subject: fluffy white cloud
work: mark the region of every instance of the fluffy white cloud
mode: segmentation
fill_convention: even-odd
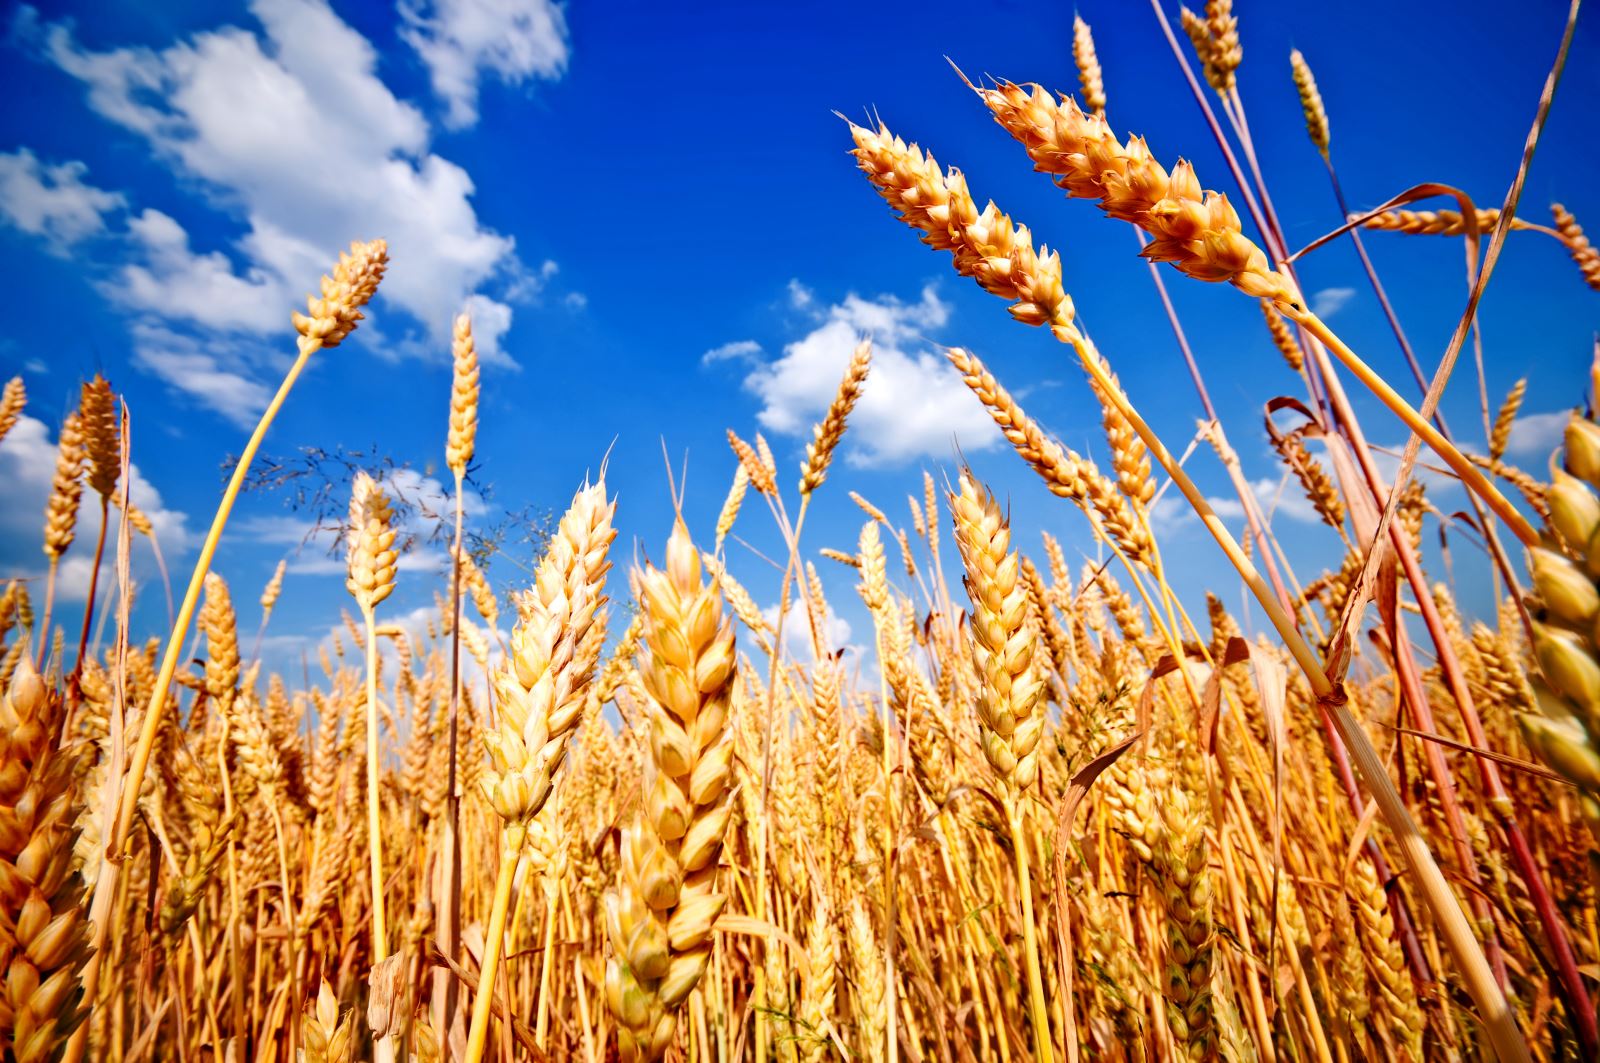
[[[249,5],[261,31],[223,26],[158,49],[126,48],[94,51],[78,43],[69,24],[47,24],[38,32],[46,57],[86,86],[90,106],[107,119],[141,135],[180,176],[199,180],[219,207],[243,219],[247,228],[229,257],[214,250],[194,251],[181,225],[157,211],[145,211],[128,228],[138,259],[109,282],[122,302],[153,315],[203,328],[248,333],[281,332],[289,312],[350,239],[386,238],[393,260],[379,297],[423,323],[431,341],[396,346],[444,357],[453,316],[472,296],[491,358],[512,317],[505,299],[527,291],[512,239],[483,226],[472,204],[473,182],[465,170],[429,150],[427,121],[414,106],[397,98],[377,76],[378,53],[367,39],[339,18],[323,0],[255,0]],[[479,290],[497,285],[504,298],[492,298]]]
[[[8,485],[7,505],[0,507],[0,567],[6,577],[41,577],[48,567],[41,546],[45,507],[50,494],[58,446],[45,422],[24,414],[0,444],[0,481]],[[79,510],[74,543],[63,557],[58,577],[57,596],[58,602],[81,603],[87,595],[94,544],[100,529],[100,508],[98,496],[86,488]],[[164,556],[169,562],[184,553],[189,538],[186,513],[167,508],[158,490],[144,477],[137,464],[130,464],[130,495],[135,505],[149,517]],[[147,542],[136,534],[131,551],[134,582],[154,588],[160,578]],[[114,577],[110,562],[114,557],[114,539],[120,516],[113,508],[100,584],[102,592]],[[42,596],[42,581],[35,593]]]
[[[968,451],[986,449],[1001,440],[997,429],[939,352],[924,337],[924,332],[943,326],[951,310],[930,286],[914,304],[891,298],[865,299],[853,294],[821,315],[819,323],[804,337],[787,345],[781,358],[753,367],[743,382],[764,404],[758,416],[763,427],[778,434],[804,436],[831,403],[854,348],[864,333],[874,341],[873,364],[845,437],[845,459],[859,465],[891,465],[923,456],[948,456],[956,443]]]
[[[160,379],[177,393],[216,412],[237,426],[252,429],[271,397],[271,390],[252,376],[250,368],[229,345],[211,344],[153,322],[136,322],[132,327],[132,360],[136,366]]]
[[[783,630],[783,649],[791,659],[805,662],[813,660],[811,624],[808,612],[802,603],[796,601],[791,603],[784,617]],[[822,629],[817,634],[825,653],[846,652],[851,659],[859,658],[863,647],[851,643],[852,628],[848,622],[835,614],[830,605],[825,610],[826,615],[822,620]],[[769,625],[777,625],[778,607],[774,604],[762,609],[762,615]]]
[[[217,251],[198,255],[191,250],[187,231],[169,215],[148,208],[128,222],[128,231],[142,261],[125,265],[105,287],[107,294],[127,306],[159,316],[221,330],[243,330],[261,332],[284,329],[292,297],[283,276],[272,270],[255,265],[239,276],[226,256]]]
[[[1570,409],[1549,412],[1523,415],[1514,421],[1507,447],[1507,454],[1527,461],[1542,473],[1544,464],[1555,450],[1561,446],[1566,426],[1572,416]]]
[[[1304,523],[1317,523],[1321,519],[1297,481],[1290,475],[1280,479],[1262,478],[1251,482],[1250,487],[1261,510],[1268,521],[1283,518]],[[1207,498],[1218,515],[1228,519],[1244,519],[1244,506],[1236,494]],[[1187,509],[1187,505],[1180,497],[1176,500]],[[1170,494],[1177,495],[1174,489]]]
[[[88,167],[75,161],[50,165],[42,163],[30,150],[23,148],[13,153],[0,153],[0,217],[9,225],[31,235],[41,237],[52,251],[63,254],[73,244],[102,232],[105,227],[105,215],[125,205],[124,196],[97,188],[82,181]]]
[[[1326,318],[1336,314],[1357,295],[1355,289],[1347,287],[1327,287],[1312,294],[1311,301],[1311,309],[1320,317]]]
[[[480,73],[493,73],[505,84],[520,84],[532,78],[556,79],[564,73],[569,56],[566,20],[563,7],[548,0],[403,0],[399,8],[403,24],[399,34],[428,66],[434,91],[447,105],[446,124],[452,128],[468,127],[477,121]]]

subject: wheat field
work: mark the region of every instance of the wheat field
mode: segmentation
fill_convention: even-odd
[[[472,469],[501,459],[478,451],[479,353],[467,313],[453,320],[453,385],[438,396],[439,434],[455,490],[453,562],[420,638],[391,615],[404,545],[382,475],[355,474],[341,531],[351,610],[307,675],[271,672],[259,649],[284,583],[232,588],[211,565],[253,460],[304,369],[357,331],[390,263],[381,233],[350,244],[286,328],[297,358],[237,461],[167,632],[131,628],[130,556],[155,538],[127,484],[137,436],[112,381],[94,375],[61,424],[43,536],[45,580],[9,579],[0,598],[0,1052],[16,1061],[672,1060],[697,1063],[1170,1061],[1585,1060],[1600,1058],[1593,994],[1600,970],[1600,355],[1549,465],[1520,469],[1506,455],[1527,391],[1484,397],[1483,431],[1450,433],[1435,411],[1446,380],[1471,375],[1473,311],[1507,244],[1556,241],[1549,282],[1600,288],[1600,256],[1566,208],[1524,203],[1523,183],[1572,40],[1576,2],[1506,198],[1485,207],[1444,186],[1419,184],[1302,250],[1288,242],[1259,169],[1236,73],[1244,53],[1230,0],[1214,0],[1165,29],[1213,128],[1228,173],[1207,173],[1109,122],[1116,105],[1087,22],[1075,20],[1072,92],[989,78],[966,82],[997,125],[993,150],[1136,233],[1208,415],[1195,440],[1159,438],[1118,376],[1119,352],[1097,347],[1064,283],[1061,256],[882,116],[839,124],[840,145],[888,209],[864,224],[898,225],[1070,356],[1102,413],[1106,466],[1064,445],[970,349],[948,349],[948,364],[1100,560],[1079,563],[1048,528],[1013,526],[1007,502],[959,461],[905,483],[905,498],[864,498],[835,457],[874,363],[863,335],[797,468],[780,467],[762,434],[730,425],[727,453],[696,459],[696,473],[730,482],[714,527],[662,511],[643,550],[618,545],[604,439],[525,573],[465,548],[460,500]],[[1421,385],[1386,380],[1309,306],[1295,264],[1325,242],[1430,239],[1461,242],[1472,296],[1438,365],[1420,363],[1392,320]],[[1278,350],[1297,394],[1275,402],[1266,438],[1341,561],[1325,570],[1292,556],[1275,537],[1234,449],[1263,428],[1218,421],[1166,289],[1195,283],[1232,286]],[[1216,593],[1185,601],[1170,581],[1154,512],[1163,496],[1193,510],[1214,541]],[[1465,522],[1492,562],[1492,610],[1469,615],[1429,563],[1424,541],[1445,520]],[[1298,51],[1279,61],[1341,204],[1330,122],[1311,67]],[[768,586],[743,587],[726,565],[742,527],[767,522],[784,547]],[[832,645],[822,571],[857,593],[873,624],[864,655]],[[804,536],[816,493],[850,494],[861,515],[853,542]],[[1245,531],[1237,540],[1187,470],[1215,460],[1237,490]],[[57,603],[57,574],[67,555],[92,559],[88,608]],[[31,400],[20,375],[0,395],[0,446]],[[1442,514],[1417,472],[1462,488],[1467,512]],[[1399,428],[1410,445],[1381,468],[1366,432]],[[1243,590],[1264,619],[1253,638],[1225,605]],[[98,542],[76,537],[80,511],[102,513]],[[1380,403],[1384,423],[1360,423],[1351,396]],[[1360,282],[1388,300],[1364,249]]]

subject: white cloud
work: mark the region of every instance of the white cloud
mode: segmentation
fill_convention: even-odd
[[[780,359],[758,365],[745,378],[744,385],[764,402],[758,418],[766,430],[785,435],[804,436],[830,404],[851,354],[864,333],[874,341],[873,364],[845,436],[846,458],[857,465],[890,465],[925,456],[946,456],[957,443],[969,451],[986,449],[1001,440],[992,422],[940,353],[931,349],[922,332],[943,326],[951,310],[930,286],[914,304],[886,296],[873,300],[850,294],[842,303],[829,308],[820,324],[802,338],[786,346]]]
[[[1347,287],[1327,287],[1312,294],[1311,307],[1316,316],[1327,318],[1337,313],[1357,295],[1355,289]]]
[[[1514,422],[1507,445],[1507,454],[1535,462],[1541,470],[1544,463],[1561,445],[1566,427],[1572,416],[1570,409],[1549,412],[1522,415]]]
[[[747,339],[728,342],[706,351],[701,358],[701,365],[709,365],[720,361],[735,360],[759,365],[759,358],[764,353],[760,343]]]
[[[446,125],[460,129],[476,123],[478,116],[478,85],[481,73],[491,73],[510,86],[535,78],[556,79],[564,73],[569,55],[566,20],[562,6],[547,0],[403,0],[399,7],[403,25],[399,33],[428,67],[434,91],[447,105]]]
[[[813,660],[811,624],[808,612],[800,601],[791,602],[784,618],[783,633],[783,650],[792,659],[804,662]],[[844,650],[858,656],[863,648],[850,643],[852,626],[827,606],[818,636],[825,653]],[[778,606],[774,604],[762,609],[762,615],[769,625],[777,624]]]
[[[126,264],[105,287],[107,294],[130,307],[173,320],[182,320],[213,329],[264,332],[283,329],[293,297],[282,275],[259,266],[250,267],[243,277],[235,273],[232,263],[220,252],[197,254],[190,249],[188,234],[178,222],[160,211],[148,208],[128,222],[128,232],[143,262]]]
[[[6,506],[0,508],[0,562],[6,576],[41,577],[48,566],[41,549],[44,512],[50,494],[57,454],[57,443],[45,423],[25,413],[0,444],[0,481],[8,485]],[[95,541],[100,529],[100,498],[86,487],[78,513],[74,543],[63,557],[57,583],[57,601],[79,603],[86,598]],[[183,553],[188,541],[187,514],[167,508],[159,492],[144,476],[137,464],[130,464],[130,495],[135,505],[149,517],[165,558],[169,563]],[[136,533],[131,552],[134,582],[154,587],[159,576],[146,541]],[[114,558],[116,529],[121,517],[113,508],[101,578],[101,589],[115,576],[109,562]],[[42,580],[36,594],[42,595]]]
[[[246,229],[229,257],[207,248],[192,251],[188,235],[172,218],[147,210],[129,228],[139,259],[115,278],[121,300],[151,313],[213,329],[266,333],[285,331],[288,313],[350,239],[387,238],[393,259],[379,298],[411,314],[429,333],[430,342],[395,345],[441,358],[448,349],[451,319],[471,295],[494,353],[512,317],[508,301],[530,293],[511,238],[483,226],[472,203],[473,181],[467,171],[429,150],[429,126],[418,108],[396,97],[377,76],[378,51],[320,0],[252,0],[260,32],[232,26],[201,32],[159,50],[133,47],[94,51],[78,43],[69,24],[49,23],[39,32],[46,57],[85,85],[90,106],[107,119],[143,136],[179,176],[199,180],[218,207],[243,220]],[[499,299],[481,291],[501,287]],[[250,381],[236,365],[230,371]]]
[[[1298,481],[1290,476],[1285,479],[1262,478],[1251,482],[1250,487],[1262,512],[1269,521],[1282,518],[1305,523],[1316,523],[1321,520],[1314,507],[1301,488]],[[1209,497],[1207,500],[1218,515],[1228,519],[1244,519],[1244,506],[1235,492],[1226,496]]]
[[[216,412],[237,426],[248,429],[253,427],[272,395],[269,388],[249,375],[249,368],[240,361],[228,345],[208,343],[153,322],[136,322],[131,328],[133,339],[132,361],[136,366],[160,379],[176,392]]]
[[[125,205],[124,196],[97,188],[82,181],[88,167],[77,161],[45,165],[26,147],[12,153],[0,153],[0,219],[23,232],[40,237],[54,253],[62,254],[73,244],[102,232],[105,227],[104,215]]]
[[[804,309],[814,305],[814,292],[797,278],[791,278],[787,286],[787,290],[791,306],[796,309]]]
[[[502,348],[501,341],[512,325],[512,310],[510,306],[481,294],[474,294],[466,299],[463,309],[471,318],[473,339],[481,361],[486,365],[494,365],[506,368],[518,368],[517,364]]]

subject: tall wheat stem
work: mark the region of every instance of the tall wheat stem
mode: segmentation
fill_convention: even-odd
[[[1525,546],[1538,545],[1538,533],[1493,484],[1448,440],[1401,397],[1383,378],[1348,347],[1315,313],[1291,301],[1279,301],[1279,309],[1321,342],[1411,430],[1423,439],[1473,493],[1477,494],[1510,529]]]
[[[123,779],[120,805],[114,829],[107,833],[107,857],[96,890],[105,884],[108,868],[113,889],[137,809],[138,795],[160,725],[170,685],[176,671],[183,642],[198,604],[205,579],[233,506],[264,437],[307,362],[323,345],[321,338],[300,337],[298,355],[250,437],[233,471],[200,551],[166,647],[152,693],[147,704],[138,741],[127,776]],[[98,950],[110,928],[99,927],[96,934]]]
[[[1026,830],[1022,794],[1007,794],[1007,816],[1012,840],[1019,892],[1021,896],[1025,959],[1030,992],[1031,1019],[1035,1038],[1035,1057],[1039,1063],[1055,1063],[1049,1020],[1049,1009],[1045,999],[1037,933],[1033,910],[1032,887],[1028,850],[1031,843]],[[1063,1001],[1063,1007],[1072,1007],[1072,1001]],[[1065,919],[1065,912],[1058,916]]]
[[[526,836],[526,827],[519,822],[508,822],[503,829],[501,856],[484,948],[484,956],[475,997],[465,1063],[481,1063],[485,1049],[493,1003],[493,989],[499,961],[512,888]]]
[[[79,642],[75,659],[74,674],[81,672],[84,656],[87,650],[89,634],[96,603],[100,569],[106,542],[110,502],[109,496],[102,495],[100,500],[101,504],[101,520],[91,568],[90,582],[86,600]]]
[[[441,847],[440,888],[437,900],[437,943],[443,955],[454,958],[460,951],[461,852],[460,837],[460,799],[458,791],[458,738],[461,687],[460,670],[460,628],[462,608],[462,564],[464,467],[454,470],[455,496],[455,522],[451,590],[451,665],[448,713],[446,808]],[[435,972],[433,982],[435,1029],[442,1041],[448,1040],[454,1027],[459,1001],[459,989],[451,971],[440,969]]]
[[[42,673],[50,644],[50,632],[59,564],[59,557],[53,556],[49,559],[46,578],[46,591],[38,643],[36,666]]]
[[[377,674],[378,657],[375,620],[372,608],[363,604],[362,610],[366,639],[366,690],[367,802],[372,905],[371,920],[373,963],[380,963],[389,956],[385,907],[382,845],[381,792],[381,759],[379,741]]]
[[[1257,599],[1309,681],[1318,700],[1331,717],[1398,842],[1436,919],[1499,1057],[1506,1063],[1532,1062],[1526,1044],[1467,919],[1437,865],[1429,847],[1387,773],[1384,762],[1318,660],[1253,565],[1182,468],[1102,368],[1098,353],[1074,327],[1057,325],[1057,336],[1073,346],[1086,370],[1116,405],[1177,485]]]

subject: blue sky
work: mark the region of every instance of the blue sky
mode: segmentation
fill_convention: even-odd
[[[0,533],[0,563],[9,574],[40,573],[39,529],[54,434],[82,379],[101,369],[126,396],[134,423],[135,500],[155,515],[179,589],[221,487],[223,458],[236,451],[293,352],[287,316],[349,239],[387,236],[395,263],[369,320],[346,346],[319,356],[268,439],[266,454],[291,457],[300,447],[378,451],[411,468],[402,481],[424,494],[438,487],[448,398],[450,314],[471,307],[486,360],[474,520],[481,528],[526,506],[557,510],[609,450],[622,554],[659,553],[671,519],[666,463],[688,468],[685,513],[706,540],[734,466],[722,433],[766,431],[789,480],[858,333],[873,333],[880,355],[838,467],[816,503],[805,545],[849,548],[862,519],[844,493],[855,488],[901,520],[924,467],[943,480],[960,450],[1011,504],[1024,545],[1047,527],[1077,551],[1093,550],[1078,513],[1047,494],[1005,449],[939,357],[941,344],[971,346],[1068,445],[1104,458],[1096,408],[1060,345],[1019,325],[892,219],[852,165],[846,128],[832,112],[880,114],[1061,251],[1066,286],[1136,403],[1180,451],[1200,411],[1130,233],[1041,179],[947,66],[1074,91],[1070,4],[895,5],[608,4],[407,0],[399,5],[259,0],[248,5],[69,3],[5,7],[4,115],[0,115],[0,259],[14,310],[0,329],[0,370],[27,377],[31,416],[0,447],[0,470],[14,490]],[[1551,2],[1467,12],[1449,3],[1290,5],[1241,1],[1242,86],[1266,175],[1291,242],[1307,243],[1339,221],[1319,159],[1305,138],[1286,56],[1297,45],[1314,67],[1332,117],[1334,154],[1353,206],[1370,206],[1419,181],[1446,181],[1495,206],[1512,176],[1566,9]],[[1552,240],[1515,233],[1483,307],[1490,401],[1525,374],[1531,415],[1512,458],[1541,469],[1566,407],[1579,400],[1600,302]],[[1078,9],[1094,26],[1116,129],[1143,133],[1160,159],[1192,158],[1205,184],[1232,193],[1223,165],[1146,6],[1097,0]],[[1168,284],[1246,470],[1273,497],[1281,472],[1263,443],[1262,403],[1297,391],[1247,298],[1168,273]],[[283,662],[324,636],[345,604],[339,564],[302,542],[307,521],[282,492],[247,496],[216,564],[248,604],[283,556],[292,564],[268,650]],[[1600,227],[1596,159],[1600,24],[1586,16],[1524,196],[1523,214],[1542,222],[1553,199]],[[1367,241],[1424,362],[1436,362],[1465,298],[1460,243],[1372,234]],[[1309,257],[1301,274],[1341,334],[1398,383],[1409,379],[1347,243]],[[1159,529],[1181,590],[1237,589],[1197,525],[1173,515]],[[1331,535],[1307,521],[1291,484],[1274,522],[1306,580],[1331,559]],[[423,546],[409,560],[391,609],[397,616],[430,603],[442,553]],[[1481,448],[1476,385],[1465,361],[1444,404],[1459,433]],[[729,564],[764,605],[776,600],[777,575],[737,544]],[[843,620],[860,642],[865,625],[843,569],[820,562]],[[154,634],[166,615],[141,543],[134,574],[148,583],[136,620]],[[82,599],[88,548],[79,542],[62,583],[69,615]],[[778,550],[767,516],[751,508],[740,529],[759,551]],[[1372,440],[1399,445],[1398,425],[1359,396]],[[1203,487],[1226,495],[1222,471],[1202,452],[1192,466]],[[1471,546],[1456,546],[1457,578],[1482,582]],[[490,573],[503,586],[520,578],[515,547]]]

